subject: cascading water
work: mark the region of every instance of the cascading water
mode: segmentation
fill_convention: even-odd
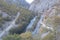
[[[42,12],[42,13],[45,13],[43,12],[44,9],[44,11],[51,8],[50,8],[56,4],[57,0],[40,0],[40,2],[38,3],[38,5],[35,4],[34,6],[32,4],[29,10],[33,10],[39,12],[39,13]],[[34,31],[33,31],[32,34],[35,34],[39,32],[40,27],[43,20],[44,18],[44,14],[40,16],[41,17],[38,23],[37,23],[37,25]],[[32,8],[35,7],[35,8]],[[32,6],[33,6],[33,7]]]
[[[37,16],[35,16],[31,21],[28,26],[27,25],[26,31],[31,31],[28,29],[31,29],[33,25],[36,20]]]
[[[0,35],[0,39],[7,33],[8,33],[9,30],[14,26],[16,21],[20,15],[19,11],[15,19],[15,20],[12,21],[10,26],[7,27]]]
[[[40,23],[43,21],[44,15],[42,15],[38,23],[37,24],[36,29],[31,33],[33,34],[38,33],[38,31],[40,27]]]

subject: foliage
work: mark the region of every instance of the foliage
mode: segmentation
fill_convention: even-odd
[[[13,35],[8,35],[8,36],[3,38],[3,40],[20,40],[22,39],[18,36],[20,35],[15,34]]]
[[[31,19],[35,16],[33,12],[32,12],[27,9],[21,7],[17,7],[14,3],[14,5],[10,5],[5,2],[3,1],[5,0],[0,0],[0,10],[2,10],[2,11],[7,13],[8,15],[12,17],[12,16],[16,16],[17,12],[20,12],[20,15],[16,22],[16,25],[19,25],[17,27],[13,28],[9,31],[10,35],[8,35],[8,36],[3,38],[3,40],[33,40],[32,37],[31,33],[29,32],[23,33],[25,30],[27,26],[30,22]],[[0,21],[3,22],[3,20],[7,22],[7,21],[11,20],[9,19],[11,18],[7,17],[3,19],[4,18],[0,17]],[[20,33],[21,35],[19,35]],[[21,33],[22,33],[23,34],[21,34]],[[12,34],[13,34],[13,35],[12,36]]]
[[[20,15],[16,22],[17,25],[18,23],[18,27],[14,28],[11,29],[10,32],[12,34],[16,33],[19,34],[23,32],[28,24],[29,24],[30,20],[34,17],[34,13],[30,11],[27,9],[23,8],[19,6],[18,7],[14,4],[9,4],[4,1],[5,0],[0,0],[0,10],[2,10],[2,11],[7,13],[8,15],[12,17],[12,16],[16,16],[17,12],[20,12]],[[10,17],[7,17],[2,20],[9,21],[10,20],[11,22]]]
[[[2,27],[3,20],[1,16],[0,19],[0,27]]]
[[[12,35],[8,35],[8,36],[3,38],[3,40],[32,40],[31,33],[29,32],[25,32],[27,33],[23,33],[20,35],[16,34]]]
[[[1,14],[0,15],[0,27],[2,27],[2,26],[4,22],[4,21]]]
[[[19,9],[22,10],[20,12],[21,14],[16,22],[17,25],[18,23],[18,27],[14,28],[11,30],[10,29],[10,33],[15,34],[13,33],[18,33],[18,34],[24,31],[27,26],[28,25],[30,21],[34,16],[31,12],[26,9],[21,9],[23,10]],[[13,30],[14,30],[14,31],[13,32]]]
[[[27,39],[31,37],[33,35],[29,32],[24,32],[26,33],[22,33],[20,36],[25,39],[27,38]]]

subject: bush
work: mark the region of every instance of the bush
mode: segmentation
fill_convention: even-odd
[[[32,35],[31,32],[24,32],[26,33],[22,33],[20,36],[23,38],[31,38]]]
[[[12,34],[16,33],[19,34],[23,32],[26,28],[30,21],[34,16],[34,13],[30,11],[27,9],[23,8],[19,6],[18,7],[14,4],[10,4],[10,5],[3,0],[0,0],[0,9],[5,12],[10,16],[13,17],[11,16],[16,16],[17,12],[20,12],[20,15],[16,22],[17,25],[18,23],[18,27],[11,29],[10,32]],[[5,21],[11,21],[11,18],[9,17],[4,18]]]
[[[8,36],[3,38],[3,40],[20,40],[22,39],[18,36],[20,35],[15,34],[13,35],[8,35]]]
[[[55,35],[52,33],[50,33],[41,40],[54,40],[55,36],[54,38]]]
[[[12,35],[8,35],[8,36],[3,38],[3,40],[33,40],[31,36],[31,33],[29,32],[25,32],[27,33],[23,33],[20,35],[16,34]]]

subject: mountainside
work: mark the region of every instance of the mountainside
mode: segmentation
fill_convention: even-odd
[[[0,40],[4,37],[8,35],[9,34],[20,34],[24,32],[25,32],[25,30],[31,19],[35,16],[34,12],[30,11],[29,10],[22,7],[15,7],[17,6],[13,4],[11,5],[10,5],[6,2],[4,0],[0,0]],[[4,40],[5,40],[5,39],[4,38]]]
[[[30,10],[38,12],[45,12],[43,11],[47,10],[53,6],[54,6],[54,3],[55,5],[57,1],[55,0],[36,0],[38,1],[35,0],[31,5],[29,9]]]
[[[30,4],[29,4],[24,0],[4,0],[9,4],[15,4],[17,6],[23,6],[21,7],[29,8]]]
[[[38,1],[35,0],[31,5],[29,9],[30,10],[35,11],[33,12],[37,12],[38,16],[39,17],[40,17],[40,19],[37,23],[35,30],[31,33],[34,33],[32,34],[37,36],[32,36],[35,38],[36,37],[38,38],[35,40],[39,39],[37,40],[60,40],[60,30],[58,29],[60,29],[59,25],[60,27],[59,23],[60,25],[59,19],[60,21],[60,11],[59,13],[60,9],[60,2],[59,4],[60,0],[36,0]],[[41,15],[42,16],[40,16],[40,15]],[[34,22],[34,24],[35,24],[35,23]],[[33,26],[32,27],[33,29]]]
[[[5,0],[0,0],[0,40],[60,40],[60,0],[34,0],[29,8],[30,9],[27,9],[21,6],[19,2],[21,1],[21,2],[23,5],[24,6],[23,0],[18,0],[19,1],[15,0],[11,1],[13,0],[7,0],[3,1]],[[18,8],[16,4],[18,3]],[[27,6],[26,4],[25,7]]]

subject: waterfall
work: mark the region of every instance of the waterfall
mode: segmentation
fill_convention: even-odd
[[[36,29],[31,33],[33,34],[38,33],[38,31],[41,25],[42,20],[43,22],[44,15],[41,15],[41,17],[37,24]]]
[[[16,17],[11,23],[11,25],[6,28],[0,35],[0,39],[1,38],[7,33],[8,33],[9,30],[14,26],[16,21],[20,15],[19,11]]]
[[[38,33],[41,25],[47,26],[44,24],[42,24],[42,22],[44,18],[44,11],[53,7],[57,2],[57,0],[40,0],[41,1],[37,3],[39,4],[32,5],[35,3],[32,4],[29,10],[31,10],[41,13],[42,11],[43,15],[39,16],[41,17],[38,23],[37,24],[36,28],[35,29],[32,33],[33,34],[34,34]],[[47,28],[49,28],[48,26]],[[33,6],[33,7],[32,8],[32,6]],[[35,8],[34,9],[34,7],[35,7]],[[52,28],[51,27],[51,29],[52,29]],[[37,1],[38,1],[38,0],[37,0]]]
[[[31,21],[28,26],[27,25],[26,31],[31,31],[28,29],[31,29],[33,25],[36,20],[37,16],[35,16]]]
[[[32,34],[37,34],[39,31],[41,25],[45,28],[49,30],[54,31],[53,27],[46,26],[43,22],[44,16],[45,15],[42,15],[38,23],[37,24],[36,28],[33,33],[32,31]]]

